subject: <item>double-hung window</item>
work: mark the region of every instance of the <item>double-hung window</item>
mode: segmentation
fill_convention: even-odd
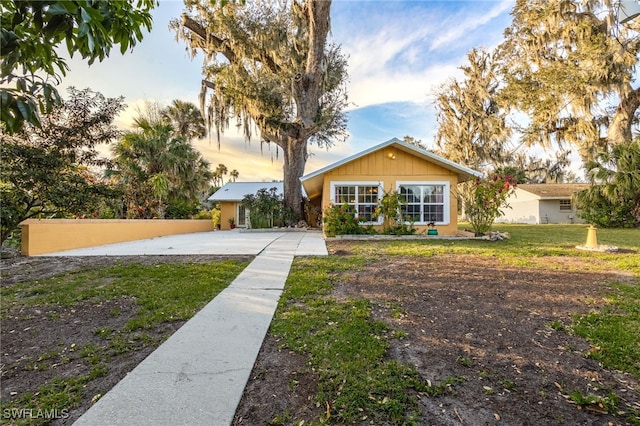
[[[397,189],[398,194],[403,198],[401,209],[402,216],[408,221],[418,224],[426,224],[430,223],[439,224],[448,224],[450,207],[449,204],[449,182],[431,182],[427,183],[415,182],[398,182]]]
[[[381,184],[377,182],[374,183],[370,182],[332,182],[332,202],[335,204],[347,204],[352,207],[355,215],[366,222],[378,222],[379,220],[375,213],[379,202],[381,191]]]

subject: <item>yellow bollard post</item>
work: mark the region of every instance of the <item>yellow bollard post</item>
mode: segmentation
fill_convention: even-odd
[[[596,229],[592,224],[588,229],[587,239],[586,242],[585,247],[594,249],[598,248],[597,238],[596,233]]]

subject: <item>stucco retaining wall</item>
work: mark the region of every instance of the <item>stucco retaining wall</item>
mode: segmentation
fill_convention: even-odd
[[[51,253],[60,251],[157,237],[169,235],[211,231],[215,230],[211,220],[130,220],[108,219],[104,220],[94,219],[31,219],[21,223],[22,233],[22,240],[21,253],[28,256]]]

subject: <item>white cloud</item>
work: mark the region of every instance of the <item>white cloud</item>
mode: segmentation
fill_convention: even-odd
[[[356,106],[366,110],[348,123],[353,135],[349,140],[328,150],[311,146],[312,154],[307,164],[307,173],[393,137],[401,138],[407,134],[429,143],[435,127],[433,116],[425,105],[431,102],[430,94],[433,88],[459,72],[458,67],[466,61],[466,53],[474,46],[493,43],[500,38],[512,0],[474,2],[460,1],[337,1],[332,2],[332,37],[349,56],[350,85],[349,98]],[[154,28],[134,50],[123,55],[116,51],[105,61],[89,67],[77,57],[69,61],[71,69],[62,86],[89,87],[110,97],[125,96],[128,107],[117,119],[117,125],[124,129],[130,128],[135,109],[149,99],[166,105],[175,98],[196,103],[201,79],[201,57],[192,61],[167,27],[170,18],[179,16],[184,2],[162,0],[160,7],[154,10]],[[261,154],[259,138],[246,145],[241,135],[233,135],[233,127],[224,137],[219,151],[216,140],[197,141],[194,145],[214,167],[221,163],[240,172],[240,181],[282,179],[282,156],[276,160],[275,146],[264,145]]]
[[[355,18],[352,24],[335,34],[336,40],[342,44],[344,50],[349,56],[349,70],[350,78],[349,93],[351,101],[360,107],[386,102],[425,102],[434,87],[460,74],[458,67],[465,63],[467,52],[481,42],[494,43],[502,32],[502,27],[479,31],[484,26],[491,25],[496,18],[504,19],[506,12],[513,6],[513,0],[498,2],[424,2],[404,3],[400,6],[393,2],[367,2],[366,18]],[[349,11],[365,14],[358,7],[350,5]],[[487,3],[494,6],[486,9]],[[339,14],[338,19],[345,19]]]
[[[484,13],[473,13],[469,16],[461,16],[461,14],[457,14],[450,17],[440,26],[444,30],[432,43],[429,49],[434,50],[463,38],[469,38],[478,39],[480,34],[475,34],[472,38],[473,31],[485,25],[496,18],[510,11],[514,4],[514,0],[504,0],[500,2],[496,2],[495,6]],[[477,12],[481,11],[478,7]]]
[[[403,71],[381,71],[377,75],[359,79],[349,86],[350,99],[359,107],[389,102],[404,102],[404,101],[421,103],[428,100],[433,88],[444,82],[450,77],[460,73],[457,66],[452,64],[444,64],[414,71],[409,70]]]

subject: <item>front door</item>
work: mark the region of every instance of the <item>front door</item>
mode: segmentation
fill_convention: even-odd
[[[237,226],[240,227],[246,227],[246,209],[244,205],[240,204],[238,204],[237,215]]]

